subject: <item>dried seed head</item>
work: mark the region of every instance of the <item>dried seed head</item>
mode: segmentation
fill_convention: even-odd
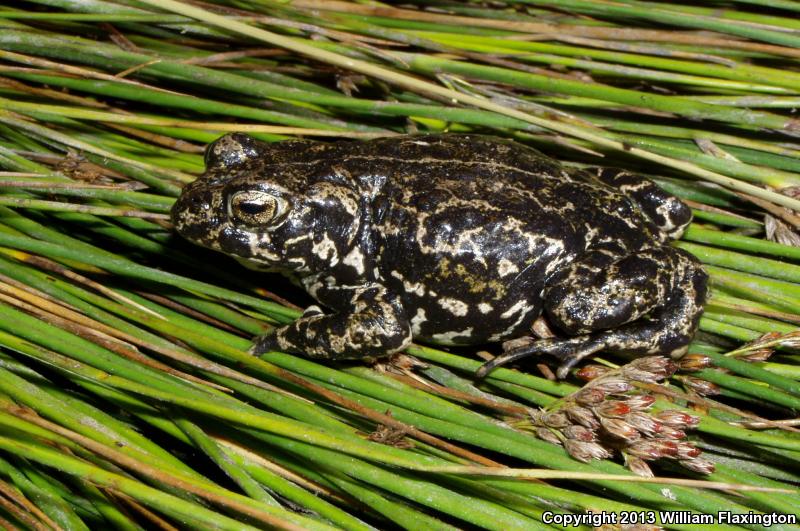
[[[628,447],[626,451],[631,454],[646,460],[653,460],[666,457],[673,458],[677,455],[678,451],[677,443],[671,441],[656,439],[643,439]]]
[[[529,417],[534,425],[541,425],[541,416],[545,414],[545,412],[543,409],[539,409],[529,408],[527,412]]]
[[[568,453],[574,458],[582,462],[587,462],[593,459],[604,459],[611,456],[610,452],[600,445],[593,442],[585,442],[572,439],[568,439],[563,443]]]
[[[641,435],[635,427],[620,419],[600,417],[601,424],[607,433],[628,443],[636,441],[640,439]]]
[[[625,454],[625,466],[635,474],[641,477],[654,477],[654,474],[649,466],[643,459],[629,454]]]
[[[694,392],[702,396],[712,396],[720,394],[721,390],[718,385],[701,379],[687,376],[681,380]]]
[[[626,403],[630,408],[631,410],[640,411],[648,409],[655,401],[655,397],[651,395],[640,394],[631,396],[626,399]]]
[[[752,362],[762,362],[766,361],[771,357],[775,350],[771,348],[764,348],[762,349],[758,349],[741,356],[738,356],[738,359],[745,361]]]
[[[654,415],[647,413],[657,398],[647,390],[635,390],[636,381],[659,382],[676,371],[676,365],[665,357],[653,356],[639,359],[615,370],[591,365],[584,376],[593,380],[583,388],[559,402],[557,407],[548,412],[532,415],[540,438],[556,444],[561,444],[572,457],[581,461],[606,458],[618,451],[625,456],[627,466],[637,474],[650,477],[653,473],[644,461],[666,458],[689,462],[698,458],[700,450],[685,440],[685,429],[698,424],[699,418],[679,411],[667,410]],[[685,465],[699,470],[709,468],[702,459],[698,465]],[[679,376],[681,381],[690,380],[709,384],[697,378]]]
[[[538,438],[555,445],[561,445],[562,443],[561,439],[549,428],[539,427],[541,428],[537,428],[535,432]]]
[[[674,428],[669,426],[663,425],[659,435],[664,438],[668,439],[679,440],[684,439],[686,436],[685,432]]]
[[[768,240],[777,242],[791,246],[800,246],[800,237],[789,224],[766,213],[764,217],[765,235]]]
[[[662,440],[656,439],[652,441],[657,445],[657,446],[662,457],[673,458],[677,456],[679,450],[678,445],[675,441],[667,440]]]
[[[626,401],[608,400],[592,408],[594,413],[600,417],[613,418],[622,418],[629,414],[631,410]]]
[[[596,387],[586,387],[575,393],[574,400],[579,404],[588,406],[598,404],[602,402],[605,399],[606,395],[603,390]]]
[[[676,457],[680,460],[687,460],[697,458],[702,452],[692,444],[688,442],[676,442],[677,449],[677,453]]]
[[[591,381],[606,374],[613,369],[604,366],[593,364],[589,364],[581,368],[575,373],[578,378],[584,381]]]
[[[564,411],[572,421],[592,430],[598,429],[601,425],[591,410],[577,405],[569,405],[564,408]]]
[[[545,426],[553,428],[562,428],[568,426],[570,423],[565,413],[557,411],[552,412],[547,412],[541,416],[541,421]]]
[[[713,364],[711,358],[705,355],[695,353],[691,353],[682,357],[678,362],[678,367],[683,371],[698,371],[709,367]]]
[[[700,421],[700,417],[688,414],[680,411],[672,410],[664,410],[654,415],[657,420],[666,425],[678,429],[682,429],[691,428],[697,426]]]
[[[694,458],[692,459],[681,460],[677,462],[682,466],[692,471],[697,472],[701,474],[710,474],[715,471],[715,467],[714,463],[710,461],[703,458]]]
[[[662,356],[650,356],[637,359],[622,368],[629,368],[650,373],[656,378],[660,380],[670,376],[677,370],[677,366],[669,358]]]
[[[658,383],[661,379],[655,374],[645,371],[640,370],[635,368],[627,368],[623,373],[624,377],[630,381],[634,381],[648,383]]]
[[[796,348],[800,347],[800,332],[790,332],[782,335],[779,340],[781,345],[785,347]]]
[[[800,197],[800,187],[796,186],[785,187],[780,189],[780,192],[783,194],[793,198],[797,198]]]
[[[607,394],[623,394],[633,389],[633,385],[628,380],[618,377],[609,377],[611,378],[603,379],[592,385]]]
[[[657,459],[662,457],[660,450],[651,440],[644,440],[636,444],[629,446],[626,450],[630,455],[635,456],[648,461]]]
[[[562,430],[563,435],[569,439],[573,439],[586,442],[590,442],[595,441],[596,437],[595,432],[583,426],[574,424],[569,426],[568,426]]]
[[[742,346],[740,350],[768,348],[774,348],[768,344],[770,344],[782,338],[782,334],[779,332],[768,332]],[[792,339],[790,333],[785,336],[790,340]]]
[[[664,428],[663,424],[657,421],[649,415],[642,412],[633,412],[625,418],[625,421],[636,428],[641,434],[648,436],[652,436],[659,433]]]

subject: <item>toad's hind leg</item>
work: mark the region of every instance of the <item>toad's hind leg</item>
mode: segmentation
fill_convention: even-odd
[[[545,291],[545,310],[551,322],[572,337],[532,340],[520,346],[517,340],[514,347],[481,367],[477,374],[480,378],[496,367],[535,354],[549,354],[562,360],[557,376],[563,378],[578,361],[601,350],[644,355],[661,354],[679,357],[684,353],[697,327],[707,292],[707,276],[696,259],[684,251],[670,247],[656,247],[635,255],[625,256],[602,267],[601,253],[594,253],[561,272],[554,288]]]

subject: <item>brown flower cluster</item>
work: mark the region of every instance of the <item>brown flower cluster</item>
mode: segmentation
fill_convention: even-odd
[[[653,476],[647,462],[662,458],[672,459],[692,471],[707,474],[714,471],[713,463],[699,456],[701,451],[686,439],[685,430],[697,425],[700,418],[675,410],[665,410],[655,413],[648,411],[656,398],[636,387],[635,382],[657,383],[672,375],[678,367],[666,357],[655,356],[638,359],[615,370],[596,365],[589,365],[579,370],[577,375],[588,382],[583,388],[558,402],[554,407],[535,415],[536,434],[543,440],[563,446],[572,457],[583,462],[611,457],[616,450],[623,455],[627,467],[636,474],[643,476]]]

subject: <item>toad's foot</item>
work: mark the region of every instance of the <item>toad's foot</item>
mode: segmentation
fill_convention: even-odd
[[[563,360],[557,371],[557,376],[561,379],[565,378],[570,369],[576,365],[582,359],[606,348],[607,344],[601,337],[595,337],[588,335],[583,335],[567,339],[546,339],[520,338],[504,343],[504,353],[485,363],[476,372],[476,378],[482,378],[497,367],[504,365],[535,354],[548,354]]]

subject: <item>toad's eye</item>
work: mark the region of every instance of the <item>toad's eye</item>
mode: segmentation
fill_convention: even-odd
[[[275,221],[281,218],[288,208],[285,200],[263,191],[241,191],[232,195],[229,200],[229,212],[232,219],[236,222],[247,226],[266,228]]]

